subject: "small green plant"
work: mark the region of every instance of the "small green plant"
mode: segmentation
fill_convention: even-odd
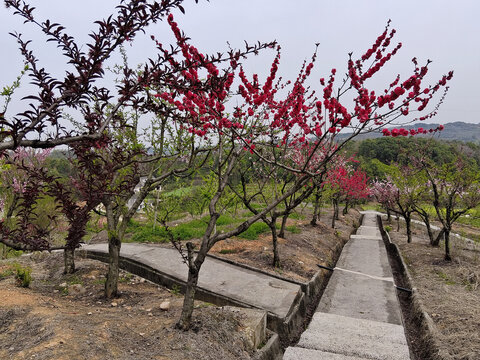
[[[389,225],[388,225],[384,227],[384,230],[388,233],[390,233],[392,229],[393,228]]]
[[[67,282],[69,285],[78,284],[83,285],[83,282],[81,278],[76,275],[72,275],[68,278]]]
[[[98,285],[104,285],[106,281],[106,278],[98,278],[100,279],[95,279],[93,282],[93,284]]]
[[[175,284],[172,286],[171,293],[177,296],[180,295],[181,291],[181,287],[179,285]]]
[[[16,271],[15,278],[16,278],[19,285],[20,286],[26,288],[30,286],[32,280],[32,276],[31,275],[32,269],[29,267],[24,267],[21,265],[17,263],[14,264],[15,268],[15,273]]]
[[[119,282],[123,283],[127,283],[131,281],[132,280],[134,275],[130,273],[126,273],[124,276],[120,276],[119,278]]]

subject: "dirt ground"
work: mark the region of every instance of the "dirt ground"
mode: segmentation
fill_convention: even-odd
[[[63,257],[61,253],[39,253],[10,260],[0,261],[0,274],[7,274],[13,261],[32,268],[33,281],[29,289],[18,287],[13,275],[0,276],[0,359],[119,359],[123,360],[136,359],[251,359],[253,353],[243,332],[241,316],[207,303],[197,301],[194,313],[194,325],[192,330],[185,332],[177,330],[174,326],[180,315],[183,297],[175,291],[161,287],[122,271],[119,288],[122,296],[112,301],[103,297],[106,265],[97,261],[85,259],[76,259],[77,271],[74,275],[63,275]],[[331,265],[338,250],[348,238],[360,216],[357,211],[351,210],[349,214],[337,222],[337,229],[331,229],[320,222],[329,223],[331,214],[324,215],[317,227],[311,228],[307,220],[293,221],[302,232],[294,234],[287,233],[287,239],[280,241],[280,252],[282,267],[275,273],[299,280],[308,280],[317,270],[317,263]],[[214,248],[212,253],[273,272],[270,264],[272,260],[270,238],[264,234],[258,241],[235,239],[227,240]],[[237,249],[230,254],[221,254],[221,249]],[[161,304],[167,304],[169,310],[161,310]]]
[[[443,260],[444,250],[442,246],[435,248],[430,246],[423,226],[415,225],[412,243],[407,244],[404,232],[397,233],[395,224],[390,234],[392,239],[398,246],[413,278],[414,285],[417,289],[424,307],[433,320],[438,330],[437,342],[442,350],[450,354],[451,359],[474,360],[480,360],[480,246],[477,246],[476,250],[462,240],[451,237],[453,261],[447,262]]]
[[[287,225],[295,225],[301,232],[293,233],[286,232],[286,239],[278,238],[281,267],[274,269],[271,265],[273,261],[272,242],[272,237],[270,233],[261,234],[258,240],[254,241],[236,238],[217,243],[210,252],[215,255],[258,268],[271,273],[275,273],[284,277],[303,282],[308,281],[318,270],[317,264],[332,266],[336,260],[336,252],[342,248],[359,222],[360,213],[352,208],[346,216],[341,216],[341,220],[336,222],[336,228],[332,229],[330,225],[331,215],[329,211],[323,212],[317,226],[313,227],[309,223],[311,219],[306,215],[304,220],[288,219]]]

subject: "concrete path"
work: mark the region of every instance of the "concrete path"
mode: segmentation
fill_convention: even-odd
[[[312,359],[351,360],[371,359],[378,360],[403,360],[410,359],[402,322],[400,309],[393,284],[393,277],[382,238],[378,229],[375,212],[365,212],[362,224],[344,248],[318,307],[307,330],[303,333],[296,347],[287,348],[284,359],[289,360],[301,359],[306,360]]]
[[[222,261],[208,257],[201,268],[198,285],[200,291],[206,291],[214,297],[218,294],[221,303],[240,304],[265,310],[279,319],[285,319],[292,311],[302,294],[300,285],[273,277]],[[174,283],[185,283],[187,279],[188,268],[176,250],[157,246],[152,244],[126,243],[121,246],[121,267],[133,273],[138,273],[139,268],[134,266],[147,266],[149,273],[155,272],[159,283],[167,282],[172,279]],[[107,244],[84,245],[81,249],[87,251],[87,256],[101,260],[105,260],[108,253]],[[209,299],[210,302],[215,302],[215,298]]]

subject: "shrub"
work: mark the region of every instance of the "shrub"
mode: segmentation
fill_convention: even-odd
[[[17,263],[15,266],[16,275],[15,276],[19,285],[20,286],[26,288],[30,286],[32,279],[31,275],[32,269],[29,267],[24,267]]]

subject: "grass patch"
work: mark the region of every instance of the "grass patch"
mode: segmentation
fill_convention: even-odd
[[[437,271],[436,274],[443,280],[444,280],[446,285],[455,285],[456,283],[456,282],[449,278],[448,275],[440,271]]]
[[[169,231],[175,239],[182,240],[188,240],[201,237],[205,232],[207,225],[203,219],[193,220],[189,222],[178,224],[177,226],[169,227],[168,233],[162,225],[157,225],[154,230],[152,223],[141,224],[135,221],[130,221],[127,232],[134,234],[128,241],[131,242],[147,242],[158,243],[167,242],[170,240]]]
[[[292,225],[290,226],[286,226],[285,229],[290,232],[296,234],[300,233],[301,231],[296,225]]]
[[[12,266],[8,266],[8,267],[1,271],[0,274],[0,280],[2,280],[11,276],[13,276],[14,272],[14,267]]]
[[[297,220],[304,220],[305,218],[305,216],[301,214],[294,212],[289,215],[289,218]]]
[[[252,224],[247,230],[238,235],[238,237],[249,240],[256,240],[260,234],[270,231],[270,228],[263,222],[257,222],[253,224]]]

